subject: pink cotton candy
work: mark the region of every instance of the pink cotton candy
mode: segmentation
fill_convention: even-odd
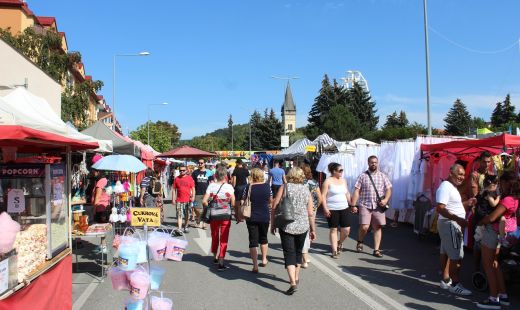
[[[20,230],[20,225],[10,217],[8,213],[4,212],[0,214],[0,253],[6,253],[12,250],[17,234]]]

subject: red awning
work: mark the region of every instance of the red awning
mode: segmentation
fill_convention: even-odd
[[[98,142],[87,142],[69,138],[56,134],[38,130],[23,126],[13,125],[0,125],[0,146],[16,146],[23,150],[36,150],[58,148],[63,148],[70,146],[71,150],[80,150],[95,149],[99,147]]]
[[[180,158],[193,158],[210,157],[214,157],[218,156],[214,153],[209,152],[185,145],[180,147],[179,147],[158,155],[156,157]]]
[[[478,154],[484,151],[488,151],[493,154],[498,154],[504,151],[504,148],[508,149],[518,147],[520,147],[520,136],[505,134],[502,135],[480,139],[464,140],[456,140],[448,142],[436,144],[421,144],[421,151],[430,153],[439,152],[447,152],[457,154]]]

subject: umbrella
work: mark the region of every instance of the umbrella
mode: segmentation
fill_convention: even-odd
[[[111,155],[104,157],[96,162],[92,167],[93,168],[99,170],[121,171],[125,171],[135,173],[145,170],[147,167],[140,161],[136,157],[129,155]]]
[[[214,153],[209,152],[185,145],[180,147],[179,147],[158,155],[155,157],[159,157],[182,158],[193,158],[210,157],[214,157],[218,156]]]

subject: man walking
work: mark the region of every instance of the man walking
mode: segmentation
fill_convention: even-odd
[[[202,204],[202,199],[207,189],[212,173],[205,168],[205,159],[198,159],[198,169],[192,173],[192,177],[195,183],[195,191],[194,208],[196,219],[196,224],[198,228],[206,229],[205,223],[200,221],[203,207]]]
[[[352,212],[359,212],[359,227],[357,247],[356,248],[358,252],[363,252],[363,242],[370,225],[372,226],[374,239],[374,247],[373,256],[380,258],[383,257],[380,247],[382,236],[382,228],[386,223],[385,211],[388,207],[387,205],[390,199],[392,186],[388,178],[385,174],[378,170],[378,159],[375,155],[368,158],[368,170],[363,173],[359,176],[355,185],[355,190],[352,199],[353,208]]]
[[[280,167],[282,163],[281,159],[280,161],[276,161],[274,162],[274,166],[269,172],[269,181],[267,182],[271,182],[271,189],[274,197],[276,194],[281,186],[286,183],[286,181],[285,170]]]
[[[195,193],[194,189],[195,185],[192,177],[187,175],[187,167],[184,165],[179,168],[180,175],[175,179],[173,187],[172,196],[172,201],[175,201],[176,205],[177,218],[178,222],[178,230],[181,234],[182,232],[187,233],[189,232],[188,225],[189,208],[190,204],[194,199]],[[184,229],[182,229],[182,223],[183,217],[185,222],[184,225]]]
[[[440,239],[441,239],[440,254],[440,260],[443,277],[440,283],[440,288],[447,289],[452,293],[465,296],[471,295],[471,291],[464,288],[460,283],[459,274],[464,253],[463,246],[463,229],[467,226],[466,213],[467,209],[475,203],[476,199],[472,198],[462,203],[461,195],[457,189],[463,182],[465,177],[465,169],[459,164],[455,164],[450,169],[450,174],[447,180],[442,182],[436,192],[437,210],[439,216],[437,225]]]

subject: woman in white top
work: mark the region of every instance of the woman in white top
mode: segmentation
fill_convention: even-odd
[[[348,189],[346,180],[343,177],[343,169],[341,165],[337,163],[331,163],[327,166],[331,176],[325,180],[322,189],[322,195],[324,198],[322,203],[325,216],[327,217],[328,225],[330,229],[329,236],[332,254],[332,258],[338,258],[343,248],[342,245],[344,241],[348,236],[350,232],[349,207],[351,203],[351,197]],[[338,225],[340,228],[340,235],[338,241]]]

